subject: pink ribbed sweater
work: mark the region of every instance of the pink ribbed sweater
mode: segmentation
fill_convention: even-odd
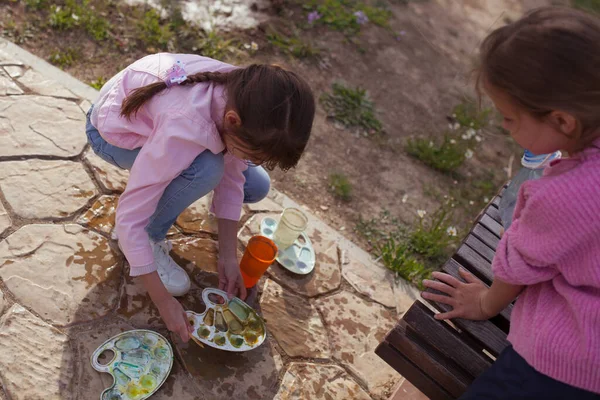
[[[492,267],[495,277],[508,283],[526,285],[513,310],[508,338],[515,350],[536,370],[557,380],[589,391],[600,393],[600,139],[594,146],[575,157],[552,162],[541,179],[524,183],[520,191],[513,223],[500,241]]]

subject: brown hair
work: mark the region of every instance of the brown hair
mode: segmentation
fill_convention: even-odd
[[[225,85],[228,99],[227,108],[237,112],[241,120],[241,127],[232,133],[247,145],[250,150],[265,156],[264,162],[265,168],[272,169],[276,166],[286,170],[296,166],[309,140],[315,112],[315,101],[312,91],[307,83],[295,73],[274,65],[261,65],[255,64],[244,68],[235,69],[229,72],[201,72],[189,76],[181,85],[209,82]],[[138,110],[156,94],[167,88],[166,82],[161,81],[133,90],[122,103],[121,115],[128,118],[135,116]]]
[[[600,20],[589,14],[574,9],[563,7],[544,7],[531,12],[518,21],[495,30],[485,39],[481,46],[480,66],[477,71],[477,88],[481,94],[481,80],[509,95],[522,108],[535,117],[542,119],[555,109],[570,113],[578,120],[579,128],[576,152],[588,146],[600,135],[600,70]]]

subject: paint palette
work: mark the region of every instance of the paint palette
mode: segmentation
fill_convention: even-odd
[[[114,381],[113,385],[105,390],[100,396],[100,400],[142,400],[146,399],[156,392],[166,380],[171,370],[173,362],[173,352],[170,344],[163,336],[155,332],[147,330],[132,330],[117,335],[105,342],[95,350],[91,357],[91,364],[95,370],[112,374]],[[105,365],[100,364],[97,358],[106,350],[112,351],[114,355],[111,361]]]
[[[266,327],[264,322],[252,308],[238,298],[229,299],[226,292],[216,289],[204,289],[202,296],[207,308],[201,315],[191,311],[186,311],[193,329],[192,338],[198,342],[219,349],[235,352],[243,352],[259,347],[264,341],[266,337]]]
[[[305,275],[313,271],[316,261],[315,252],[312,244],[307,235],[303,232],[294,243],[293,245],[286,249],[280,249],[276,258],[277,262],[284,268],[296,274]],[[260,224],[260,231],[262,235],[272,239],[278,225],[278,221],[269,217],[265,217]]]

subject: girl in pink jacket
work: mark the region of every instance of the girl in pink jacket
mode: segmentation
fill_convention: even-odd
[[[148,56],[133,63],[106,83],[88,114],[86,131],[91,147],[101,158],[118,167],[130,170],[130,177],[126,188],[119,200],[116,218],[116,230],[120,247],[128,260],[132,276],[139,276],[169,329],[179,334],[184,341],[188,340],[191,329],[181,305],[173,296],[182,296],[191,288],[188,274],[168,255],[172,245],[166,241],[166,234],[181,212],[197,200],[214,190],[212,209],[218,219],[219,239],[219,287],[243,298],[246,294],[236,254],[238,221],[243,203],[258,202],[269,192],[270,180],[263,166],[270,170],[277,166],[287,171],[297,164],[310,137],[315,109],[314,97],[308,84],[294,73],[273,65],[255,65],[239,68],[211,59],[195,55],[162,53]]]

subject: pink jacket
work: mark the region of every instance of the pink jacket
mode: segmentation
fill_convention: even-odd
[[[118,147],[128,149],[142,148],[130,172],[130,176],[126,189],[119,199],[116,220],[116,230],[121,247],[131,265],[131,276],[146,274],[156,270],[152,250],[145,229],[165,189],[172,180],[183,172],[202,151],[209,151],[217,155],[226,149],[219,133],[227,101],[224,86],[207,83],[202,83],[186,86],[174,86],[154,96],[130,121],[119,116],[122,102],[133,89],[162,80],[166,71],[178,60],[183,63],[188,74],[204,71],[230,71],[236,67],[215,60],[195,55],[162,53],[144,57],[126,68],[104,85],[94,106],[90,120],[106,141]],[[226,153],[224,176],[214,191],[213,210],[218,218],[239,220],[243,199],[244,172],[247,167],[245,162]]]
[[[536,370],[557,380],[589,391],[600,393],[600,139],[595,145],[574,158],[554,161],[541,179],[524,183],[520,191],[513,223],[500,241],[492,267],[495,276],[504,282],[526,286],[516,302],[512,315],[508,339],[519,354]]]

